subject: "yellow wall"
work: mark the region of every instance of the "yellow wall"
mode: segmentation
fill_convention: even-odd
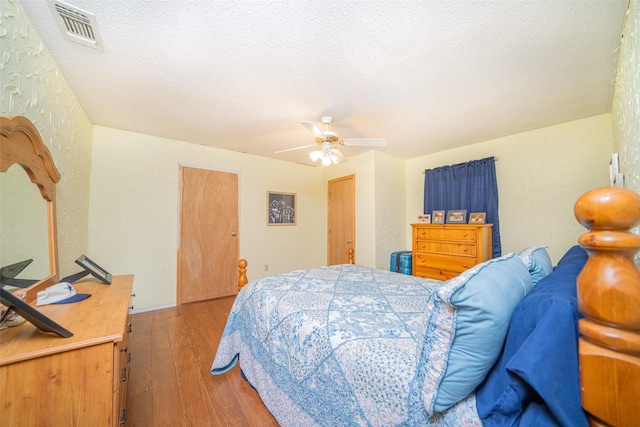
[[[328,180],[352,174],[356,175],[356,263],[383,269],[389,268],[389,257],[391,252],[406,249],[407,245],[405,237],[405,232],[408,225],[404,223],[405,213],[405,183],[404,160],[381,152],[370,151],[360,155],[351,157],[348,162],[326,168],[324,172]]]
[[[621,43],[612,112],[614,131],[614,152],[619,153],[620,167],[625,176],[625,187],[640,192],[640,0],[631,0]]]
[[[631,0],[620,47],[620,52],[612,110],[614,141],[614,152],[619,154],[620,171],[625,175],[625,187],[640,193],[640,0]],[[640,252],[636,254],[636,262],[640,267]],[[640,225],[634,229],[636,234],[640,234]]]
[[[179,165],[215,169],[239,174],[240,257],[248,259],[249,265],[248,277],[252,279],[296,269],[326,264],[325,217],[325,196],[322,183],[322,169],[188,143],[103,127],[95,125],[94,133],[91,180],[89,253],[109,271],[121,273],[135,273],[136,307],[142,308],[175,304],[176,291],[179,209]],[[266,191],[279,191],[298,194],[297,226],[266,226]],[[264,271],[265,264],[269,265],[269,272]]]
[[[548,245],[552,260],[556,261],[571,246],[577,243],[577,238],[583,231],[573,216],[573,204],[582,193],[592,188],[607,186],[609,181],[608,166],[612,148],[611,115],[606,114],[541,129],[412,159],[406,161],[407,199],[407,222],[416,222],[418,214],[422,213],[423,205],[424,169],[493,156],[497,157],[496,172],[498,182],[500,227],[503,254],[514,251],[519,251],[529,245]]]

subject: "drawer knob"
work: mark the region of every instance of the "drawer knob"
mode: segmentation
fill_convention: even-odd
[[[467,233],[465,231],[463,234],[464,237],[467,237]]]
[[[465,252],[469,251],[467,250],[469,249],[465,247],[463,250]]]

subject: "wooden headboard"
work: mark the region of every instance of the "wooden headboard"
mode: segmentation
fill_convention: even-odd
[[[590,191],[579,198],[575,205],[576,219],[590,231],[580,237],[579,242],[589,255],[588,261],[578,277],[578,308],[585,317],[579,321],[579,351],[582,404],[588,414],[591,426],[640,426],[640,413],[637,406],[640,401],[640,271],[633,258],[640,248],[640,237],[629,230],[640,223],[640,195],[632,191],[619,188],[603,188]]]

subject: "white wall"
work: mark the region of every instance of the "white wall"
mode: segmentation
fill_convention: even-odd
[[[134,273],[135,308],[139,309],[176,304],[176,294],[179,206],[179,164],[239,173],[240,257],[249,261],[248,278],[252,280],[271,274],[326,264],[326,200],[323,190],[322,169],[198,145],[103,127],[95,125],[91,179],[89,251],[95,261],[114,274]],[[298,213],[297,226],[266,226],[266,191],[297,193]],[[269,264],[269,272],[264,271],[264,264]]]
[[[612,150],[611,116],[607,114],[484,142],[406,161],[407,201],[407,223],[414,222],[423,209],[424,170],[440,166],[493,156],[497,157],[496,170],[498,183],[501,242],[503,254],[519,250],[531,245],[548,245],[550,255],[554,263],[571,246],[577,243],[578,236],[585,231],[576,221],[573,212],[573,205],[581,194],[592,188],[607,186],[609,181],[608,166]]]
[[[19,5],[13,1],[2,0],[2,12],[0,16],[0,55],[2,59],[0,69],[0,115],[5,116],[19,115],[28,117],[36,126],[44,143],[48,148],[62,177],[56,188],[57,194],[57,222],[60,277],[76,272],[79,268],[73,261],[80,255],[86,252],[87,248],[92,124],[35,30]]]

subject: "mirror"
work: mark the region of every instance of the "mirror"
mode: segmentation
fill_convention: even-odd
[[[47,148],[43,143],[37,130],[31,121],[24,117],[0,117],[0,217],[0,267],[32,259],[16,278],[24,279],[34,283],[26,289],[27,293],[26,301],[30,302],[35,299],[37,291],[58,281],[57,243],[55,209],[55,183],[59,181],[60,175]]]
[[[14,164],[4,173],[0,173],[0,266],[4,267],[27,260],[33,259],[16,277],[23,279],[42,279],[50,274],[48,240],[48,223],[46,202],[42,197],[36,186],[32,184],[25,170],[19,164]]]

